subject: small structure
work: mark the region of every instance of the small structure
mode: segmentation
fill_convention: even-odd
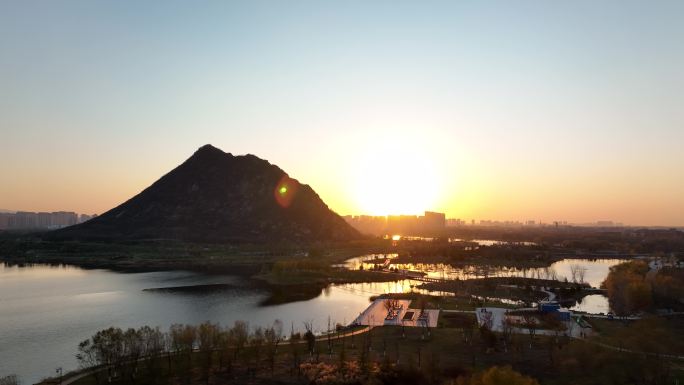
[[[438,321],[440,309],[427,309],[423,310],[408,308],[411,301],[402,299],[396,300],[396,304],[393,308],[388,310],[385,306],[384,302],[386,298],[381,297],[372,302],[352,323],[354,325],[366,325],[370,326],[395,325],[410,327],[436,327]]]
[[[567,321],[571,320],[572,313],[569,309],[561,308],[560,304],[556,301],[540,301],[538,305],[538,309],[541,313],[546,314],[551,313],[556,315],[560,321]]]
[[[556,312],[561,308],[559,303],[555,301],[540,301],[538,305],[538,310],[543,313],[551,313]]]

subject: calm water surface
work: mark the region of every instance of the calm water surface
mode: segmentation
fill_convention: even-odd
[[[594,287],[598,288],[609,273],[609,268],[625,261],[624,259],[566,259],[556,262],[545,268],[525,268],[499,267],[475,265],[459,266],[452,266],[448,264],[418,263],[414,264],[410,263],[400,264],[391,263],[392,259],[398,257],[394,254],[371,254],[351,259],[346,262],[345,267],[352,269],[358,269],[362,267],[370,270],[374,265],[368,262],[377,259],[390,259],[389,267],[408,270],[420,271],[426,273],[428,277],[447,279],[469,279],[487,277],[523,277],[538,278],[563,280],[565,279],[572,280],[572,267],[576,266],[584,270],[584,281]],[[601,294],[593,294],[583,298],[581,302],[571,308],[571,310],[597,314],[602,313],[607,314],[610,310],[607,297]]]
[[[610,267],[625,261],[624,259],[566,259],[553,263],[549,267],[539,268],[521,268],[497,266],[468,265],[464,266],[453,266],[449,264],[437,263],[391,263],[392,258],[396,258],[399,254],[371,254],[351,259],[344,265],[351,269],[358,269],[362,266],[366,269],[372,269],[374,265],[368,262],[375,259],[391,259],[388,267],[406,270],[420,271],[426,273],[428,277],[447,279],[470,279],[488,277],[522,277],[552,279],[562,280],[567,279],[572,281],[572,265],[584,269],[584,281],[594,287],[599,287],[609,272]]]
[[[268,326],[276,319],[282,320],[288,332],[291,324],[298,330],[303,329],[303,322],[313,320],[316,331],[321,332],[327,328],[328,317],[335,323],[349,324],[368,304],[370,296],[390,292],[409,292],[419,282],[404,280],[396,282],[335,285],[325,289],[321,295],[311,300],[266,307],[258,306],[268,293],[251,289],[241,289],[242,277],[209,275],[188,272],[118,273],[106,270],[87,270],[71,266],[34,265],[21,267],[0,264],[0,375],[17,374],[25,384],[30,384],[54,373],[56,367],[63,367],[65,371],[78,368],[74,356],[78,343],[101,329],[113,326],[125,328],[145,325],[167,327],[174,323],[199,323],[208,320],[230,326],[235,320],[244,320],[255,326]],[[580,264],[587,269],[585,280],[595,287],[607,276],[608,268],[621,260],[573,260],[559,261],[551,266],[560,278],[569,272],[571,264]],[[479,275],[475,267],[456,268],[446,265],[425,264],[413,266],[401,266],[425,270],[429,275],[466,278]],[[193,293],[143,291],[150,288],[202,285],[207,284],[233,284],[237,288]],[[607,312],[608,306],[605,296],[591,295],[574,309],[592,312]],[[518,275],[534,273],[511,270],[490,269],[489,275]],[[377,256],[371,255],[348,261],[347,266],[356,266]]]
[[[315,299],[288,304],[264,307],[258,306],[267,293],[254,290],[233,289],[198,293],[171,293],[142,291],[151,288],[223,283],[240,285],[241,278],[230,276],[210,276],[188,272],[118,273],[105,270],[86,270],[70,266],[57,267],[42,265],[10,267],[0,263],[0,376],[17,374],[24,384],[30,384],[54,373],[56,367],[64,367],[65,371],[77,368],[77,363],[74,357],[78,343],[101,329],[113,326],[125,328],[146,325],[166,327],[173,323],[198,323],[208,320],[226,325],[238,320],[248,321],[252,326],[268,326],[276,319],[282,320],[288,333],[292,324],[297,329],[303,329],[303,321],[313,320],[315,329],[320,332],[327,329],[328,316],[335,323],[349,323],[368,305],[370,295],[381,293],[410,291],[410,281],[332,286]]]

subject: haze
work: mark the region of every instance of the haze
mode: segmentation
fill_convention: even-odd
[[[606,219],[641,225],[684,225],[684,127],[684,76],[684,3],[679,1],[471,2],[244,2],[165,3],[164,8],[133,1],[1,2],[0,7],[0,180],[0,208],[27,210],[68,210],[101,213],[127,200],[191,155],[201,145],[209,143],[234,154],[252,153],[278,165],[294,177],[312,186],[332,209],[341,214],[416,213],[426,209],[444,211],[449,217],[583,222]]]

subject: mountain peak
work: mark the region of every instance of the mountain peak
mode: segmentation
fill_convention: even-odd
[[[230,153],[226,153],[220,149],[210,144],[205,144],[197,149],[193,155],[193,156],[209,154],[218,155],[231,155]]]

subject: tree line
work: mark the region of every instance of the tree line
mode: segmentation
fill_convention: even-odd
[[[117,327],[112,327],[99,331],[79,344],[76,357],[82,370],[91,370],[98,384],[105,379],[109,383],[115,378],[133,382],[143,370],[153,378],[164,370],[179,375],[189,375],[193,368],[200,368],[203,376],[208,382],[214,366],[218,365],[219,370],[231,371],[234,363],[239,362],[256,372],[261,362],[266,361],[272,371],[279,346],[284,339],[282,321],[276,320],[271,326],[250,328],[247,322],[237,321],[231,326],[224,327],[218,324],[207,321],[199,325],[181,324],[174,324],[164,331],[157,327],[144,326],[137,329],[131,328],[125,330]],[[309,328],[304,338],[315,341],[315,337]],[[302,337],[293,330],[289,338],[295,341]]]

